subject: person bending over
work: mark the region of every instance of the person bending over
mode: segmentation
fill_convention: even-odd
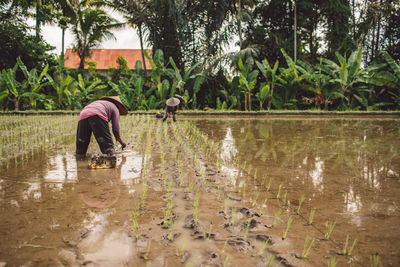
[[[180,102],[181,101],[177,98],[173,97],[171,98],[169,98],[166,102],[166,106],[164,115],[162,121],[164,122],[168,117],[172,112],[172,114],[174,123],[175,121],[176,123],[176,111],[178,110],[178,106]]]
[[[123,104],[118,96],[105,96],[84,107],[80,113],[77,130],[76,147],[76,155],[84,157],[85,156],[89,145],[92,131],[94,135],[102,153],[110,155],[115,154],[114,145],[109,128],[108,122],[112,122],[112,131],[116,139],[121,145],[123,150],[126,146],[126,144],[122,139],[120,135],[120,130],[119,119],[120,115],[124,115],[128,114],[128,110],[124,104]]]

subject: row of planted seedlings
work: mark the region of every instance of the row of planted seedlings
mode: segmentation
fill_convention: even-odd
[[[176,124],[163,124],[159,121],[155,130],[156,139],[160,158],[159,181],[162,185],[164,193],[163,198],[165,205],[163,209],[163,217],[160,226],[167,231],[164,237],[168,242],[172,243],[179,234],[175,229],[178,220],[181,220],[180,225],[182,226],[185,214],[180,213],[175,209],[179,205],[184,205],[178,196],[182,197],[184,193],[187,193],[187,199],[193,201],[193,210],[194,224],[197,224],[199,208],[199,192],[194,192],[200,183],[195,181],[188,176],[184,176],[183,169],[188,167],[188,163],[187,159],[191,158],[190,164],[195,154],[187,144],[177,140],[183,140],[177,130]],[[132,215],[133,227],[136,231],[140,231],[138,220],[140,216],[140,210],[136,208]],[[176,248],[176,256],[186,258],[188,253],[185,249],[185,243]],[[149,245],[144,254],[143,258],[147,260],[150,252]],[[141,136],[139,131],[136,136]],[[187,265],[192,264],[188,260]],[[152,130],[147,132],[153,132]]]
[[[311,207],[308,212],[302,212],[302,207],[306,198],[303,194],[298,200],[291,201],[297,203],[291,206],[288,200],[288,192],[281,183],[275,191],[270,189],[273,182],[273,178],[267,179],[266,174],[257,179],[257,169],[243,161],[243,163],[238,156],[236,160],[237,169],[241,171],[236,176],[242,176],[245,180],[238,182],[239,190],[242,199],[246,201],[246,188],[251,186],[252,197],[247,201],[250,209],[257,209],[257,216],[262,216],[268,203],[268,199],[276,200],[276,210],[272,212],[272,222],[268,227],[272,228],[277,226],[278,223],[282,224],[281,235],[282,240],[287,239],[289,231],[295,218],[298,217],[300,221],[300,227],[305,225],[313,227],[316,231],[314,231],[314,236],[323,236],[320,238],[312,237],[306,233],[301,253],[294,254],[296,258],[303,259],[307,259],[316,240],[322,242],[331,241],[335,247],[339,244],[330,238],[336,224],[335,220],[328,220],[324,223],[325,228],[318,227],[313,224],[316,209]],[[345,261],[358,261],[352,257],[353,250],[358,242],[356,237],[353,241],[348,233],[342,246],[342,250],[337,252],[338,255],[342,255],[346,257]],[[200,145],[208,138],[196,128],[191,125],[185,128],[188,132],[192,132],[194,136],[190,138],[196,146],[202,147],[204,151],[208,151],[207,145]],[[370,255],[370,266],[376,266],[379,264],[379,255]],[[251,218],[249,218],[244,228],[245,238],[248,233],[249,229],[253,222]],[[336,266],[337,260],[334,255],[327,263],[330,266]],[[229,210],[227,206],[229,197],[225,197],[224,208],[226,214]],[[272,264],[271,258],[274,256],[269,255],[265,262]],[[270,240],[266,239],[265,243],[260,251],[263,251]],[[206,142],[213,147],[218,147],[218,143]],[[222,159],[215,160],[217,166],[220,167]],[[230,208],[231,213],[237,212],[235,208]],[[222,164],[231,164],[235,161],[225,162]],[[231,216],[233,221],[235,217],[233,213]],[[237,177],[232,180],[238,180]],[[286,216],[282,216],[284,212]],[[230,224],[234,224],[231,220]],[[286,217],[286,220],[282,219]],[[259,196],[266,195],[263,197]]]
[[[275,200],[275,206],[274,210],[270,211],[272,222],[268,227],[275,228],[279,222],[281,225],[281,239],[284,240],[288,237],[288,233],[291,228],[295,218],[299,218],[299,228],[306,226],[312,227],[315,230],[313,236],[306,233],[301,253],[291,254],[300,259],[307,259],[313,246],[316,241],[327,243],[331,246],[338,247],[339,243],[332,239],[331,236],[336,224],[336,220],[326,220],[323,227],[314,225],[314,217],[316,212],[315,208],[310,207],[308,211],[303,212],[302,208],[306,199],[305,195],[301,195],[298,199],[289,200],[288,190],[286,190],[283,183],[279,183],[276,190],[271,189],[274,179],[272,178],[267,179],[268,175],[257,175],[257,168],[253,168],[253,166],[245,161],[241,161],[240,157],[236,157],[237,167],[241,170],[240,174],[244,177],[244,181],[238,182],[242,199],[246,199],[246,188],[251,187],[252,196],[248,201],[251,208],[256,208],[259,201],[262,203],[259,208],[258,213],[262,217],[263,211],[267,206],[269,200]],[[342,251],[335,250],[337,255],[345,256],[344,261],[351,262],[357,262],[357,259],[352,257],[352,253],[358,241],[356,237],[353,241],[348,233],[342,245]],[[379,266],[379,255],[374,254],[369,257],[371,266]],[[337,258],[334,254],[327,263],[330,266],[336,266],[337,262]],[[263,193],[266,194],[265,198],[260,197]],[[321,238],[316,238],[317,235]]]
[[[140,241],[141,237],[150,235],[150,240],[143,241],[139,243],[147,243],[145,250],[140,253],[140,257],[146,261],[147,265],[151,265],[151,240],[155,237],[150,234],[144,234],[145,230],[144,225],[148,226],[150,222],[145,222],[144,216],[151,213],[151,217],[155,217],[159,210],[163,209],[163,220],[161,224],[163,228],[168,228],[168,233],[165,238],[172,240],[174,224],[175,225],[172,212],[173,204],[173,199],[169,196],[172,186],[172,182],[165,171],[166,163],[164,140],[168,140],[167,132],[163,130],[162,124],[158,121],[153,119],[148,115],[142,115],[140,116],[135,116],[136,118],[127,120],[128,124],[134,124],[126,133],[132,133],[133,137],[131,147],[136,151],[142,154],[143,160],[143,164],[141,170],[141,187],[139,199],[135,200],[134,208],[131,214],[132,228],[135,239]],[[165,208],[161,207],[154,209],[154,202],[150,208],[148,201],[149,190],[150,189],[149,181],[153,178],[159,176],[162,178],[157,180],[161,185],[167,197],[163,198],[168,200]],[[152,163],[154,163],[156,154],[160,154],[161,162],[161,167],[158,174]],[[157,200],[159,194],[153,190],[153,195],[151,201]],[[157,142],[153,142],[155,138]],[[160,203],[163,201],[160,198]]]
[[[69,145],[75,140],[77,116],[73,115],[65,115],[61,116],[57,115],[11,115],[9,116],[3,116],[0,125],[0,164],[9,167],[10,163],[17,165],[24,162],[28,159],[39,153],[48,151],[54,148]]]
[[[211,220],[206,231],[205,238],[209,239],[215,236],[214,230],[226,232],[222,243],[219,244],[219,253],[224,259],[224,265],[228,265],[231,260],[231,256],[227,248],[228,243],[233,247],[237,244],[244,241],[237,237],[230,236],[229,232],[218,228],[228,228],[234,224],[236,220],[235,207],[231,207],[228,212],[228,198],[226,195],[228,184],[226,176],[221,170],[222,164],[222,160],[220,156],[220,144],[208,139],[206,135],[200,132],[197,127],[187,122],[182,125],[180,130],[184,137],[180,142],[187,145],[186,146],[193,155],[192,159],[196,173],[200,179],[200,183],[208,194],[207,199],[214,199],[220,203],[223,203],[222,211],[216,207],[208,209],[212,214],[211,218],[216,218],[223,214],[223,223],[213,223]],[[196,225],[198,220],[199,200],[199,191],[194,194],[193,207],[193,211]],[[267,241],[258,246],[260,253],[260,257],[263,257]],[[248,220],[247,226],[238,224],[243,231],[245,241],[249,226]],[[265,261],[266,264],[271,264],[275,261],[273,255],[267,255]],[[216,179],[210,179],[211,174]],[[216,230],[213,225],[218,225]],[[202,211],[206,210],[203,206]],[[214,198],[210,194],[214,194]],[[177,137],[178,141],[181,138]]]
[[[164,208],[163,226],[168,230],[167,239],[173,241],[176,216],[173,211],[174,205],[174,196],[171,192],[173,183],[183,187],[189,194],[190,198],[193,202],[193,216],[195,224],[197,224],[199,215],[199,195],[201,187],[197,185],[207,185],[207,177],[202,156],[214,162],[216,167],[220,167],[221,158],[215,158],[218,153],[219,145],[208,140],[207,136],[202,133],[191,123],[183,122],[177,128],[174,123],[170,127],[175,140],[171,138],[167,125],[158,123],[156,131],[156,137],[159,147],[161,161],[160,174],[166,195],[166,204]],[[238,193],[246,200],[246,185],[251,184],[250,177],[253,181],[255,186],[262,188],[261,190],[249,190],[256,192],[248,202],[249,208],[258,210],[258,215],[263,217],[263,210],[267,207],[269,198],[279,203],[278,208],[273,212],[272,221],[268,227],[277,228],[277,224],[281,224],[282,240],[288,239],[288,233],[296,217],[301,221],[301,225],[313,226],[318,232],[323,234],[323,238],[317,239],[306,234],[302,251],[295,256],[301,259],[307,259],[316,241],[331,240],[331,235],[335,227],[336,221],[327,221],[325,231],[314,226],[313,221],[316,210],[311,208],[308,215],[302,213],[302,207],[306,197],[301,195],[296,207],[290,206],[288,202],[288,193],[280,183],[276,191],[271,190],[273,179],[267,179],[265,174],[262,179],[257,178],[257,170],[245,162],[240,166],[240,159],[236,158],[237,166],[241,171],[239,175],[245,178]],[[231,226],[235,223],[235,207],[228,208],[228,197],[225,193],[225,188],[213,182],[214,191],[220,199],[224,198],[224,210]],[[201,179],[196,181],[184,178],[181,170],[184,163],[181,156],[182,151],[186,158],[190,159],[197,174]],[[351,240],[348,234],[341,254],[350,257],[358,239]],[[171,160],[170,164],[175,164],[177,173],[175,181],[166,170],[167,158]],[[250,218],[242,225],[243,236],[246,240],[254,220]],[[267,244],[272,242],[267,237],[259,249],[258,256],[263,257]],[[379,262],[379,255],[371,255],[371,266],[377,266]],[[266,255],[264,262],[270,266],[273,262],[273,255]],[[137,221],[139,214],[139,208],[132,213],[133,221]],[[337,263],[336,258],[332,257],[327,264],[334,267]],[[212,234],[213,223],[209,224],[208,237]],[[228,241],[227,239],[221,249],[221,255],[225,250]],[[176,250],[179,255],[184,255],[184,248]],[[230,256],[226,254],[225,263],[230,262]],[[272,196],[260,197],[264,192]],[[169,153],[166,157],[166,147],[169,147]],[[138,229],[138,224],[133,222],[134,228]],[[148,154],[151,146],[147,141]],[[138,129],[149,129],[143,126]],[[142,136],[139,130],[137,136]],[[287,220],[283,219],[285,212]],[[150,250],[146,250],[147,256]],[[143,187],[147,188],[145,182]],[[178,146],[181,153],[178,153]]]
[[[260,235],[254,237],[251,243],[248,237],[250,227],[253,222],[248,208],[238,208],[236,205],[237,198],[233,198],[229,193],[233,190],[230,187],[232,181],[233,181],[238,177],[228,177],[226,176],[233,175],[239,176],[239,172],[231,172],[227,174],[224,174],[223,167],[231,164],[232,163],[221,157],[221,144],[211,140],[195,126],[190,123],[184,125],[183,130],[188,136],[187,140],[198,150],[203,151],[203,155],[207,157],[208,162],[214,162],[214,166],[223,179],[217,184],[216,181],[212,181],[215,195],[217,195],[217,199],[222,200],[224,217],[227,222],[224,227],[228,228],[231,227],[239,230],[235,232],[241,232],[244,241],[249,245],[252,243],[253,247],[256,247],[257,255],[262,259],[262,263],[267,266],[271,266],[276,263],[274,255],[265,252],[270,239]],[[241,240],[231,238],[227,238],[223,244],[220,253],[224,254],[228,244],[234,244]],[[241,213],[246,213],[249,218],[242,223],[237,215]],[[205,177],[204,169],[199,161],[196,165],[201,173],[201,177]],[[224,264],[229,263],[231,259],[229,254],[226,254]],[[207,183],[206,178],[203,183]],[[210,229],[212,228],[212,224],[210,224]],[[260,242],[256,239],[259,239],[263,242]],[[235,201],[231,201],[232,198]]]

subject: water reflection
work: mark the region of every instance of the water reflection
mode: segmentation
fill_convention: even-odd
[[[325,206],[350,215],[354,218],[352,224],[357,225],[363,224],[362,217],[356,220],[355,214],[359,215],[368,212],[364,207],[371,202],[384,201],[375,194],[385,194],[386,198],[393,202],[399,202],[400,190],[399,185],[393,186],[393,179],[399,179],[400,167],[400,147],[399,136],[400,120],[316,119],[305,120],[301,119],[216,119],[205,122],[201,120],[196,120],[196,126],[206,134],[212,131],[211,139],[221,144],[221,157],[233,161],[240,159],[239,166],[246,160],[247,166],[251,164],[258,172],[274,178],[276,182],[292,186],[291,192],[295,198],[304,193],[314,197],[310,201],[316,205],[323,203],[330,203]]]
[[[77,182],[77,175],[76,160],[74,155],[70,154],[62,155],[61,153],[50,158],[48,163],[49,167],[46,174],[44,178],[46,182]]]
[[[221,169],[227,176],[228,180],[229,181],[231,185],[235,185],[237,181],[236,180],[238,176],[238,172],[237,168],[235,168],[233,164],[230,164],[237,154],[238,150],[236,148],[234,144],[234,139],[232,135],[232,131],[230,127],[229,126],[226,130],[226,134],[224,139],[222,141],[221,150],[220,148],[221,153],[220,156],[223,162]]]
[[[318,157],[316,157],[315,160],[315,168],[309,172],[312,180],[312,182],[316,190],[323,191],[323,183],[322,185],[323,179],[323,170],[324,162]]]

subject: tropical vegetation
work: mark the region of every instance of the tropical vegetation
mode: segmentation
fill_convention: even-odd
[[[327,110],[400,110],[400,52],[399,48],[400,32],[400,1],[372,1],[342,0],[316,1],[238,0],[216,1],[144,0],[128,1],[66,0],[62,1],[46,0],[36,1],[10,0],[0,2],[1,18],[0,26],[1,48],[4,56],[0,60],[0,106],[2,110],[25,110],[29,109],[66,110],[80,109],[85,105],[103,95],[118,94],[130,110],[150,110],[163,108],[167,98],[173,96],[180,97],[183,109],[216,109],[261,110],[285,109],[300,110],[308,109]],[[134,70],[128,69],[126,60],[122,58],[117,59],[118,69],[110,68],[107,75],[96,72],[96,64],[86,61],[92,49],[100,45],[103,40],[114,37],[113,30],[127,24],[139,33],[143,60],[136,62]],[[45,43],[41,35],[41,25],[51,23],[63,28],[62,43],[65,31],[69,29],[75,37],[74,50],[81,58],[78,70],[64,68],[63,52],[58,56],[51,53],[52,47]],[[117,21],[109,15],[111,9],[122,13],[126,23]],[[30,27],[25,21],[30,16],[36,20],[35,27]],[[153,47],[151,57],[144,49],[144,44]],[[236,51],[229,50],[227,46],[239,47]],[[151,66],[142,65],[146,57]]]

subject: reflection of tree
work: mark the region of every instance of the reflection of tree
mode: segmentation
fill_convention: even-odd
[[[246,160],[247,164],[260,168],[259,173],[276,174],[287,180],[282,182],[312,189],[317,185],[311,174],[317,175],[316,168],[322,168],[318,182],[319,191],[312,194],[322,195],[326,193],[339,192],[350,192],[350,188],[355,199],[364,194],[365,188],[384,187],[387,175],[399,175],[399,166],[394,164],[399,161],[399,154],[398,133],[399,125],[398,121],[381,120],[332,119],[239,119],[219,121],[213,120],[198,121],[196,125],[199,128],[213,140],[221,142],[225,136],[227,126],[232,129],[233,144],[238,151],[238,156],[242,161]],[[340,203],[345,203],[344,198]]]
[[[77,162],[77,166],[79,183],[69,183],[68,180],[57,182],[51,182],[45,179],[54,166],[50,166],[48,157],[38,156],[22,168],[8,169],[3,177],[8,177],[10,182],[6,188],[2,186],[0,195],[2,198],[0,202],[2,210],[0,219],[3,223],[0,229],[2,233],[2,241],[0,247],[0,257],[6,261],[12,262],[16,265],[22,265],[28,262],[35,262],[38,258],[41,264],[48,265],[55,265],[53,256],[59,253],[53,249],[47,258],[46,250],[39,251],[41,253],[31,254],[33,250],[25,250],[11,249],[25,243],[50,247],[57,249],[66,248],[63,240],[79,236],[82,230],[88,227],[88,214],[93,212],[97,213],[102,210],[89,207],[83,203],[80,197],[82,190],[82,182],[85,190],[97,191],[100,199],[109,192],[111,194],[118,184],[119,169],[115,169],[112,176],[100,170],[89,170],[87,161]],[[114,205],[109,213],[120,216],[122,210],[122,215],[128,211],[131,204],[123,202],[119,205]],[[65,175],[67,166],[65,160],[56,161],[62,168],[60,173]],[[127,189],[122,186],[121,196]],[[101,179],[107,182],[101,184]],[[110,188],[110,182],[114,182]]]

